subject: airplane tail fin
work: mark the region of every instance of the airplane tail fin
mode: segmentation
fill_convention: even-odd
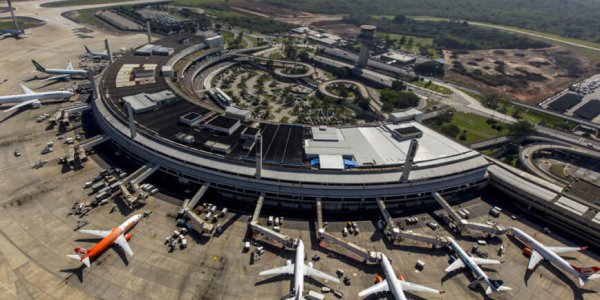
[[[37,61],[33,60],[32,61],[32,62],[36,69],[37,70],[41,72],[45,72],[45,68],[38,63]]]
[[[91,53],[91,52],[87,46],[85,44],[84,47],[86,51],[86,53]]]
[[[501,280],[489,280],[490,284],[486,290],[486,294],[491,294],[492,292],[496,292],[507,291],[512,290],[512,288],[505,286],[503,286],[504,282]]]
[[[80,261],[85,264],[88,269],[91,265],[91,264],[89,256],[87,256],[88,252],[87,249],[78,247],[73,250],[78,254],[71,254],[67,255],[67,257]]]
[[[600,267],[590,266],[583,267],[579,267],[574,265],[570,265],[581,275],[579,278],[580,287],[584,285],[585,281],[600,278],[600,274],[596,274],[596,272],[600,271]]]

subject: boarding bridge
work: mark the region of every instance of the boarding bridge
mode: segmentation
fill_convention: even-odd
[[[202,185],[195,195],[188,201],[186,201],[185,206],[186,207],[189,209],[193,209],[197,205],[200,200],[204,195],[210,186],[210,185],[211,184],[207,183],[203,185]]]
[[[251,223],[257,223],[259,218],[262,207],[264,200],[265,193],[264,192],[259,196],[253,215],[251,221]]]
[[[338,246],[351,253],[361,258],[365,262],[377,262],[378,259],[376,253],[377,252],[369,251],[359,246],[336,237],[328,233],[324,227],[323,217],[322,212],[322,204],[320,199],[317,199],[316,205],[317,213],[317,235],[319,242],[324,241],[334,245]]]
[[[94,147],[110,140],[110,136],[102,134],[94,137],[83,142],[78,145],[78,147],[82,148],[86,151],[88,151]]]
[[[190,209],[186,207],[185,209],[184,207],[184,214],[188,217],[191,222],[190,226],[193,229],[197,232],[201,234],[207,233],[211,233],[214,229],[214,225],[204,221],[204,220]]]
[[[253,240],[256,234],[258,233],[263,235],[269,239],[274,241],[283,245],[285,249],[291,250],[295,249],[298,243],[298,240],[293,238],[288,237],[267,227],[261,226],[258,222],[260,214],[264,200],[265,194],[261,193],[258,199],[250,224],[250,229],[253,234]]]
[[[254,234],[259,233],[272,240],[283,245],[285,249],[294,250],[298,244],[298,240],[293,238],[288,237],[285,235],[275,231],[271,229],[260,225],[256,223],[250,223],[250,227],[253,233]]]
[[[427,243],[439,247],[446,245],[448,242],[444,237],[440,236],[430,236],[425,234],[421,234],[410,231],[403,231],[398,228],[395,224],[393,219],[387,210],[387,209],[383,200],[384,199],[378,198],[377,203],[383,216],[383,217],[387,224],[386,232],[389,232],[392,238],[392,242],[394,243],[405,240],[410,240]]]
[[[84,105],[80,105],[65,109],[66,110],[63,110],[69,114],[71,114],[83,112],[89,110],[91,110],[91,105],[89,104],[82,104]]]
[[[436,247],[447,246],[448,242],[446,238],[442,236],[432,236],[424,234],[416,233],[410,230],[406,231],[403,231],[398,228],[396,228],[391,231],[391,235],[394,241],[398,241],[409,240],[426,243],[430,244]]]
[[[125,185],[126,184],[137,184],[142,182],[150,176],[159,169],[159,166],[155,164],[151,163],[147,163],[131,174],[124,180]]]
[[[318,229],[319,233],[318,238],[319,236],[319,241],[325,241],[331,244],[338,246],[351,253],[361,258],[364,263],[371,262],[369,263],[374,263],[378,262],[378,257],[376,252],[367,250],[361,247],[350,242],[345,241],[342,239],[334,236],[326,232],[324,228]]]
[[[474,222],[470,222],[461,218],[456,212],[439,193],[436,192],[432,194],[434,198],[444,209],[453,220],[459,228],[460,232],[466,231],[477,231],[484,232],[490,234],[497,235],[501,235],[506,233],[507,229],[499,225],[491,225],[480,223]]]

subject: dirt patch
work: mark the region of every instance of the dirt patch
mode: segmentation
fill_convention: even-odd
[[[598,70],[595,63],[590,60],[580,57],[561,47],[552,47],[543,49],[521,50],[507,49],[456,51],[445,51],[446,69],[446,80],[457,82],[487,92],[494,92],[529,103],[537,103],[576,82],[588,77]]]
[[[234,1],[226,4],[229,9],[245,14],[259,16],[301,26],[308,26],[315,23],[325,21],[339,21],[343,19],[340,17],[308,13],[304,11],[292,9],[278,5],[252,1]]]

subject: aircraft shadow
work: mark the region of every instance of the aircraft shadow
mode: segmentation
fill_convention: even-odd
[[[126,254],[122,248],[121,248],[117,245],[113,245],[111,248],[112,250],[116,252],[126,266],[130,265],[129,264],[128,258]]]
[[[63,280],[66,281],[72,277],[72,276],[76,276],[80,283],[83,283],[83,272],[85,268],[85,265],[81,264],[80,266],[76,268],[64,269],[60,270],[60,272],[67,273],[72,273],[68,277]]]

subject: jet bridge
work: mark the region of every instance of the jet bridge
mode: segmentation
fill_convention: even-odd
[[[350,242],[345,241],[342,239],[334,236],[327,232],[323,225],[322,204],[320,199],[317,199],[316,207],[317,211],[317,237],[320,242],[325,241],[336,246],[340,247],[346,251],[361,259],[364,263],[371,262],[378,262],[378,257],[376,252],[367,250],[361,247]],[[322,246],[322,243],[319,244]]]
[[[262,207],[264,200],[265,194],[261,193],[259,197],[249,226],[252,233],[252,239],[255,239],[256,235],[260,234],[271,240],[272,240],[282,245],[285,249],[290,250],[294,250],[298,244],[298,240],[287,236],[262,225],[259,222],[259,218]]]
[[[85,141],[79,144],[78,146],[86,151],[88,151],[94,147],[110,140],[110,136],[102,134],[101,134]]]
[[[458,227],[461,233],[469,230],[484,232],[490,234],[497,235],[501,235],[506,233],[507,229],[499,225],[491,225],[480,223],[474,222],[470,222],[461,218],[460,216],[453,208],[439,193],[436,192],[432,194],[434,198],[442,207],[448,214]]]
[[[192,198],[188,201],[184,201],[184,206],[190,209],[193,209],[204,195],[210,186],[210,185],[211,184],[207,183],[203,185],[200,188]]]
[[[385,230],[392,239],[392,243],[396,243],[400,241],[407,240],[412,240],[426,243],[431,244],[436,247],[440,247],[446,245],[448,242],[444,237],[440,236],[431,236],[429,235],[416,233],[412,231],[403,231],[396,226],[393,219],[387,210],[386,206],[382,198],[378,198],[377,203],[384,219],[387,224],[387,226]]]

